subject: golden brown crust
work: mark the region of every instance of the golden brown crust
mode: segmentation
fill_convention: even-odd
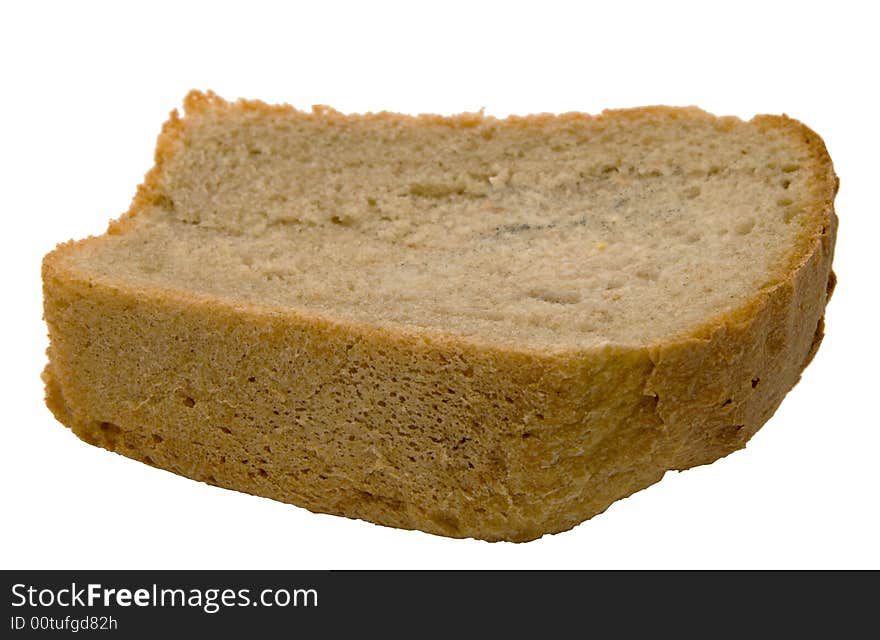
[[[832,204],[838,183],[820,137],[788,117],[757,116],[756,125],[784,129],[802,138],[810,150],[812,180],[809,219],[801,245],[777,278],[737,310],[711,319],[691,332],[654,345],[546,353],[483,344],[434,331],[394,330],[179,291],[117,285],[73,271],[63,260],[82,243],[61,244],[43,263],[45,310],[51,341],[46,372],[47,403],[58,418],[85,441],[193,478],[323,511],[451,536],[520,541],[567,529],[604,510],[614,501],[658,481],[666,471],[705,464],[740,448],[772,414],[813,356],[823,335],[823,313],[835,281],[831,268],[837,223]],[[250,423],[256,417],[272,425],[274,412],[303,410],[320,424],[319,411],[338,399],[331,390],[374,387],[384,396],[441,397],[452,422],[441,439],[429,429],[437,411],[417,404],[416,432],[405,436],[421,448],[408,464],[393,431],[405,420],[374,398],[373,414],[365,415],[355,399],[343,412],[347,420],[311,436]],[[156,181],[163,163],[185,139],[185,123],[174,111],[158,139],[155,167],[148,173],[127,214],[110,226],[109,234],[124,233],[133,216],[160,197]],[[227,102],[211,93],[191,92],[183,103],[188,114],[211,108],[286,111],[293,108],[252,101]],[[486,117],[478,113],[452,117],[369,114],[365,118],[404,118],[414,123],[437,122],[466,127]],[[563,118],[636,118],[659,113],[677,118],[683,111],[667,107],[604,112],[600,117],[566,113]],[[279,356],[291,352],[311,363],[306,375]],[[457,489],[439,497],[427,490],[451,478]],[[367,467],[335,461],[349,447]],[[198,368],[208,356],[221,377]],[[420,464],[423,451],[435,456],[431,467]],[[540,115],[507,120],[526,123],[551,116]],[[232,359],[230,344],[247,355]],[[689,116],[713,117],[692,108]],[[140,385],[134,396],[125,384]],[[356,356],[360,369],[348,366]]]

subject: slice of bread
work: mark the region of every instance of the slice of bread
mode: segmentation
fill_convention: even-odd
[[[192,92],[186,99],[183,119],[174,111],[159,137],[155,163],[127,213],[102,236],[60,245],[43,262],[45,313],[50,335],[46,403],[83,440],[188,477],[326,512],[450,536],[522,541],[570,528],[674,470],[707,463],[741,448],[774,411],[818,348],[832,277],[837,177],[820,137],[786,117],[719,118],[694,108],[652,108],[497,119],[478,114],[415,117],[386,113],[350,117],[321,106],[308,112]]]

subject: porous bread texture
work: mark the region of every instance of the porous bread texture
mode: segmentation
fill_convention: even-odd
[[[579,114],[500,121],[475,115],[457,119],[411,118],[387,114],[353,119],[322,108],[311,113],[227,107],[209,99],[194,98],[186,121],[174,122],[160,149],[160,166],[125,233],[112,235],[80,252],[76,258],[92,273],[147,285],[178,287],[254,303],[307,309],[330,318],[394,327],[406,324],[515,348],[574,349],[609,344],[645,345],[686,332],[714,315],[740,307],[756,290],[772,286],[785,275],[793,250],[817,223],[810,203],[810,149],[791,145],[791,129],[717,118],[696,110],[648,110],[592,120]]]
[[[707,463],[744,446],[798,379],[821,339],[836,227],[833,203],[837,182],[819,136],[787,117],[718,118],[696,109],[656,108],[497,120],[477,113],[452,117],[375,114],[350,117],[322,107],[309,112],[190,93],[184,119],[173,113],[158,141],[156,163],[127,213],[103,236],[61,246],[43,260],[45,315],[50,331],[47,404],[82,439],[182,475],[326,512],[451,536],[522,541],[570,528],[674,470]]]

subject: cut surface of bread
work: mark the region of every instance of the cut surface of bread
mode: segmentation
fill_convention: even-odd
[[[446,535],[522,541],[571,527],[673,470],[706,463],[740,448],[773,412],[818,347],[832,281],[836,179],[823,143],[811,130],[786,117],[718,118],[697,109],[660,107],[581,114],[496,118],[475,114],[412,117],[389,113],[348,116],[323,107],[306,112],[193,92],[186,98],[184,118],[174,113],[159,138],[155,164],[127,212],[102,236],[60,246],[43,261],[45,313],[50,332],[47,403],[84,440],[189,477],[323,511]]]

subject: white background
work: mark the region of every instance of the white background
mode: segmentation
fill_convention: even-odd
[[[0,10],[0,152],[3,216],[3,399],[0,558],[2,568],[301,568],[880,567],[877,308],[878,279],[877,120],[878,49],[871,3],[590,3],[362,2],[345,7],[330,2],[268,3],[249,1],[238,3],[5,2]],[[814,128],[826,141],[842,183],[836,206],[841,222],[835,267],[840,283],[828,311],[826,341],[800,383],[746,449],[710,466],[668,475],[665,481],[612,506],[606,513],[568,532],[523,545],[447,539],[325,515],[193,482],[84,444],[54,420],[41,399],[46,329],[41,319],[40,258],[58,242],[103,232],[109,219],[122,213],[149,166],[159,126],[190,88],[212,89],[226,98],[247,97],[308,107],[319,102],[347,112],[382,110],[452,113],[485,108],[488,114],[581,111],[659,103],[699,106],[719,114],[787,113]]]

